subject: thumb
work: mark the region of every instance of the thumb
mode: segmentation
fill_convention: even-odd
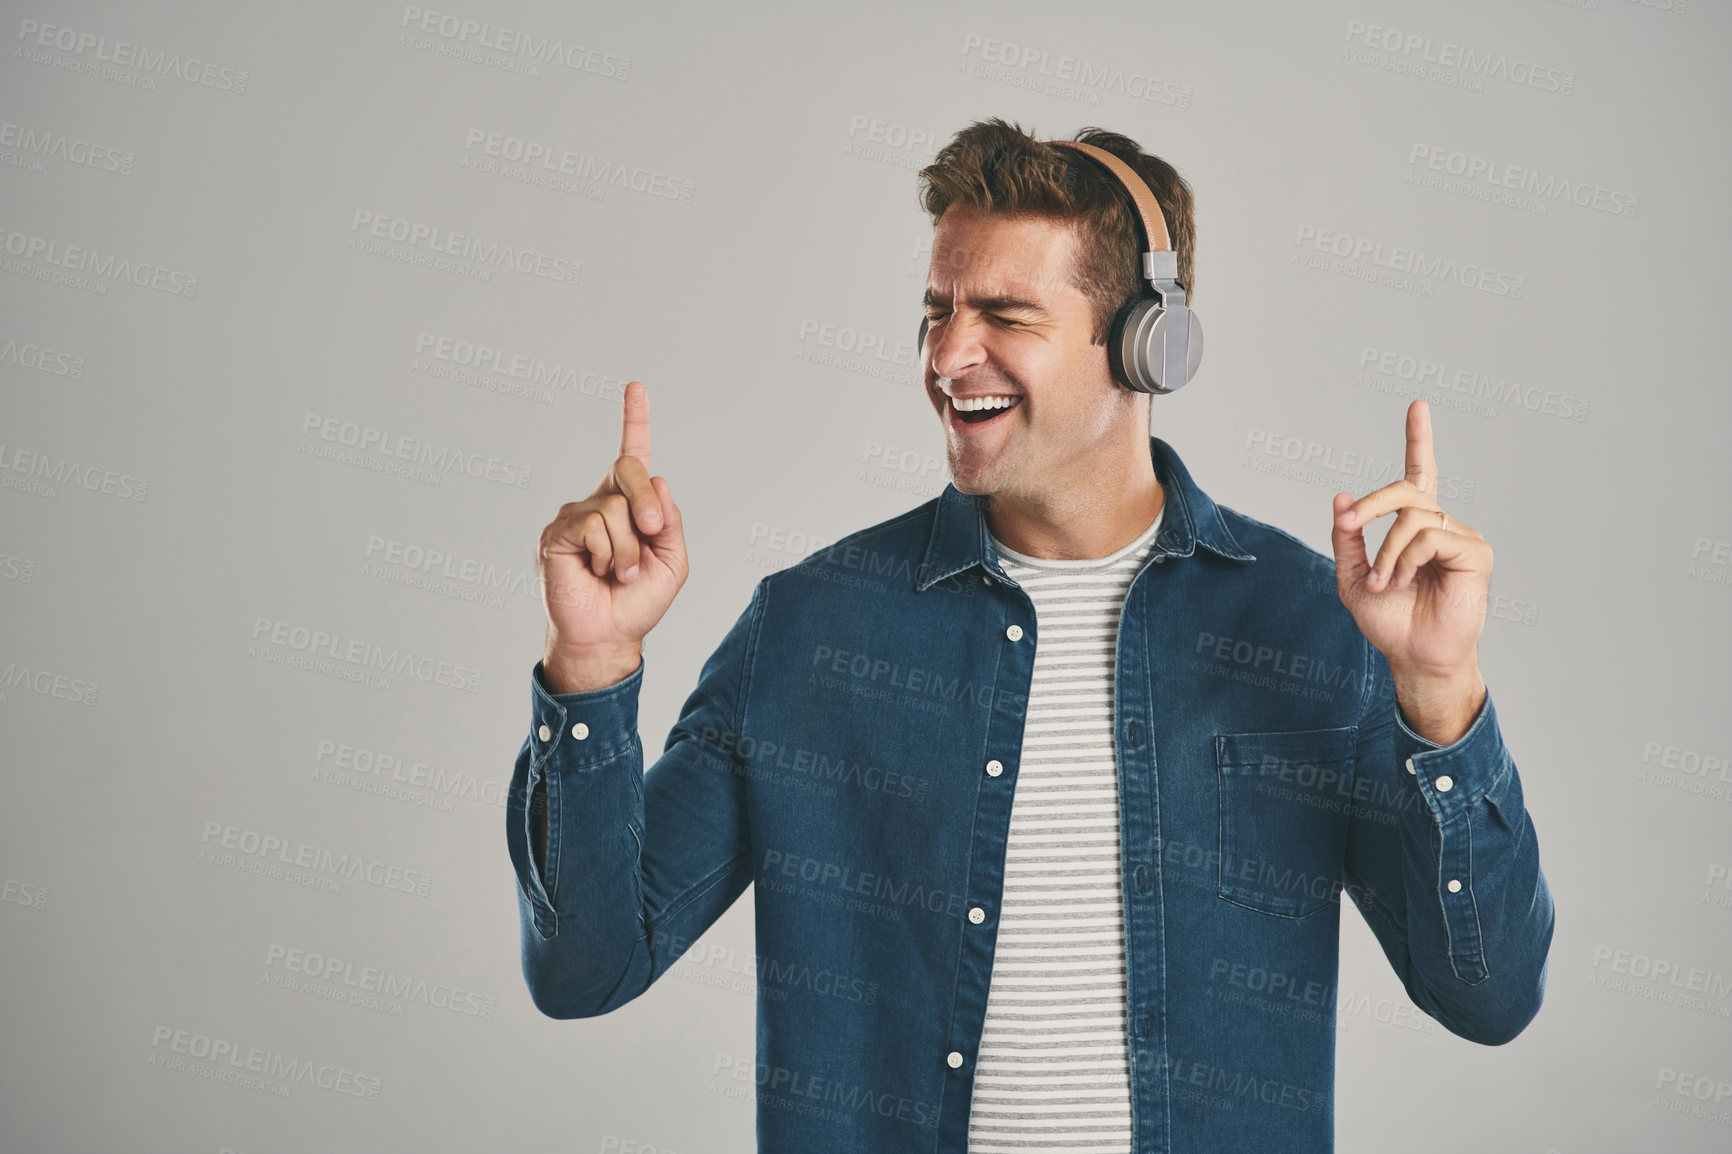
[[[1354,499],[1350,493],[1337,493],[1332,502],[1334,516],[1331,539],[1339,578],[1355,586],[1362,581],[1370,566],[1362,525],[1343,528],[1339,516],[1354,504]]]
[[[672,498],[670,484],[664,476],[652,476],[650,482],[659,499],[662,516],[662,527],[658,532],[648,538],[651,547],[658,550],[672,547],[681,539],[682,531],[681,515]]]

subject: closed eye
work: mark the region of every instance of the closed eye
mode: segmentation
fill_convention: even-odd
[[[1008,317],[993,314],[989,314],[991,320],[998,324],[1006,326],[1020,326],[1025,323]],[[941,321],[948,317],[949,313],[940,313],[938,314],[928,314],[926,318],[929,324]]]

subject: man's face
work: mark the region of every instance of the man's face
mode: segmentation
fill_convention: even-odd
[[[925,300],[929,329],[922,355],[923,378],[929,399],[943,422],[951,477],[959,491],[1042,501],[1127,444],[1123,422],[1139,419],[1138,395],[1117,385],[1111,377],[1105,347],[1091,343],[1093,319],[1089,300],[1072,284],[1079,237],[1068,223],[1032,216],[1010,216],[957,206],[944,212],[935,229]],[[960,412],[956,402],[984,399],[1008,408]]]

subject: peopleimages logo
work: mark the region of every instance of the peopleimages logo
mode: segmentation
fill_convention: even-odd
[[[439,38],[455,45],[488,50],[529,62],[558,65],[573,71],[586,72],[603,78],[624,81],[629,79],[632,60],[626,57],[518,29],[405,4],[400,22],[401,29]]]
[[[485,241],[477,236],[385,213],[356,209],[352,215],[351,232],[364,239],[387,240],[428,258],[447,257],[478,266],[505,268],[553,282],[577,285],[580,279],[582,263],[561,256],[493,241]]]
[[[397,1013],[403,1004],[418,1002],[426,1006],[462,1016],[492,1019],[497,1007],[496,997],[411,975],[400,974],[388,968],[367,965],[316,951],[272,943],[267,948],[266,969],[281,971],[279,985],[331,1000],[366,1005],[366,994],[394,1003]]]
[[[1356,49],[1372,49],[1392,59],[1384,64],[1400,64],[1391,71],[1409,71],[1423,78],[1452,82],[1471,81],[1475,90],[1483,90],[1484,80],[1499,80],[1562,95],[1574,94],[1575,73],[1495,51],[1482,50],[1449,41],[1357,20],[1348,20],[1343,55],[1360,63],[1378,63],[1374,60],[1348,55]]]
[[[851,1125],[854,1119],[843,1110],[869,1113],[906,1122],[918,1128],[935,1127],[940,1116],[936,1105],[872,1087],[810,1072],[718,1055],[712,1068],[712,1076],[754,1083],[763,1092],[759,1104],[774,1109],[787,1109],[792,1105],[799,1105],[804,1113],[811,1103],[825,1107],[818,1116],[841,1125]]]
[[[83,379],[86,361],[84,356],[58,350],[27,341],[21,342],[16,337],[0,336],[0,364],[9,363],[22,368],[50,375],[72,379]]]
[[[17,150],[19,154],[38,160],[51,159],[72,165],[128,175],[132,173],[136,157],[132,152],[47,129],[41,129],[8,121],[0,121],[0,148]]]
[[[26,18],[21,20],[17,38],[26,48],[51,49],[91,61],[132,69],[154,76],[174,77],[193,84],[241,94],[247,90],[248,72],[161,50],[154,50],[122,40],[114,40],[68,27],[49,24]]]
[[[619,163],[547,143],[472,127],[466,134],[464,150],[489,158],[507,161],[545,172],[603,186],[615,186],[661,199],[691,203],[696,182],[674,177],[662,172]]]
[[[1519,300],[1525,296],[1525,277],[1474,263],[1465,263],[1401,245],[1386,247],[1382,241],[1302,223],[1295,237],[1295,261],[1308,254],[1301,250],[1309,249],[1336,259],[1334,266],[1307,258],[1300,263],[1360,279],[1377,280],[1392,274],[1401,274],[1395,279],[1423,288],[1425,295],[1431,295],[1434,282],[1451,283],[1463,288]]]
[[[300,1060],[275,1051],[166,1025],[157,1025],[153,1032],[150,1065],[287,1096],[294,1085],[303,1084],[332,1092],[377,1101],[381,1095],[381,1079],[331,1064]],[[258,1085],[259,1080],[275,1080],[275,1085]]]
[[[400,754],[363,747],[322,738],[316,743],[314,776],[326,781],[331,775],[320,771],[335,771],[335,776],[348,779],[332,782],[357,787],[362,782],[401,785],[443,799],[462,798],[482,804],[502,807],[508,803],[509,785],[494,778],[482,778],[472,773],[441,768]]]
[[[479,691],[483,674],[480,670],[395,647],[387,648],[362,639],[262,616],[254,619],[248,656],[265,656],[259,652],[269,646],[280,652],[345,664],[357,671],[410,676],[422,682],[474,693]]]
[[[1185,109],[1189,109],[1193,94],[1191,86],[1144,73],[1065,54],[1054,55],[1045,49],[970,33],[965,35],[962,52],[965,57],[976,56],[983,61],[1031,74],[1050,83],[1046,85],[1029,85],[1032,91],[1049,91],[1052,95],[1073,96],[1079,92],[1088,95],[1088,104],[1099,104],[1099,92],[1113,92],[1133,99]]]
[[[85,464],[73,459],[25,449],[0,443],[0,486],[31,492],[53,499],[58,496],[59,486],[76,487],[125,500],[144,501],[149,493],[149,482],[143,478],[94,465]],[[24,475],[24,479],[12,477],[13,473]]]
[[[274,870],[304,871],[329,884],[312,887],[339,893],[341,881],[358,880],[377,888],[424,897],[430,896],[431,876],[427,873],[369,857],[208,819],[203,825],[199,861],[256,874]],[[243,859],[252,863],[249,868],[238,865]]]
[[[67,674],[13,662],[0,669],[0,702],[6,701],[10,690],[24,690],[41,696],[58,698],[69,702],[93,707],[97,704],[98,688],[97,683]]]
[[[63,243],[58,240],[0,227],[0,251],[23,260],[97,278],[88,286],[105,295],[107,282],[126,282],[138,287],[191,299],[197,297],[199,282],[197,275],[148,262],[138,261],[88,247]]]
[[[1426,173],[1440,173],[1460,179],[1464,186],[1481,185],[1499,194],[1506,190],[1533,198],[1543,214],[1553,202],[1561,200],[1577,207],[1628,218],[1637,217],[1639,198],[1629,193],[1584,181],[1577,181],[1554,174],[1542,174],[1535,169],[1416,140],[1409,147],[1408,160],[1410,180]],[[1523,207],[1518,200],[1512,206]],[[1452,192],[1448,185],[1439,185]]]
[[[507,486],[528,488],[534,467],[446,444],[441,444],[329,415],[306,412],[301,428],[303,440],[297,452],[388,472],[400,471],[414,479],[438,483],[455,469],[467,476]]]
[[[1498,377],[1471,367],[1452,365],[1420,355],[1364,345],[1358,357],[1358,367],[1364,375],[1375,375],[1461,394],[1474,398],[1579,422],[1586,419],[1591,404],[1587,399]]]

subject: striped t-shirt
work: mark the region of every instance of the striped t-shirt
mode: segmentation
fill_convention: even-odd
[[[971,1154],[1025,1154],[1049,1148],[1075,1154],[1129,1154],[1133,1145],[1126,1025],[1126,963],[1117,767],[1113,740],[1114,674],[1121,606],[1163,520],[1163,511],[1137,539],[1107,557],[1075,560],[1038,559],[1010,550],[993,537],[1004,572],[1027,592],[1036,610],[1037,646],[1010,823],[995,955],[975,1076],[967,1148]]]

